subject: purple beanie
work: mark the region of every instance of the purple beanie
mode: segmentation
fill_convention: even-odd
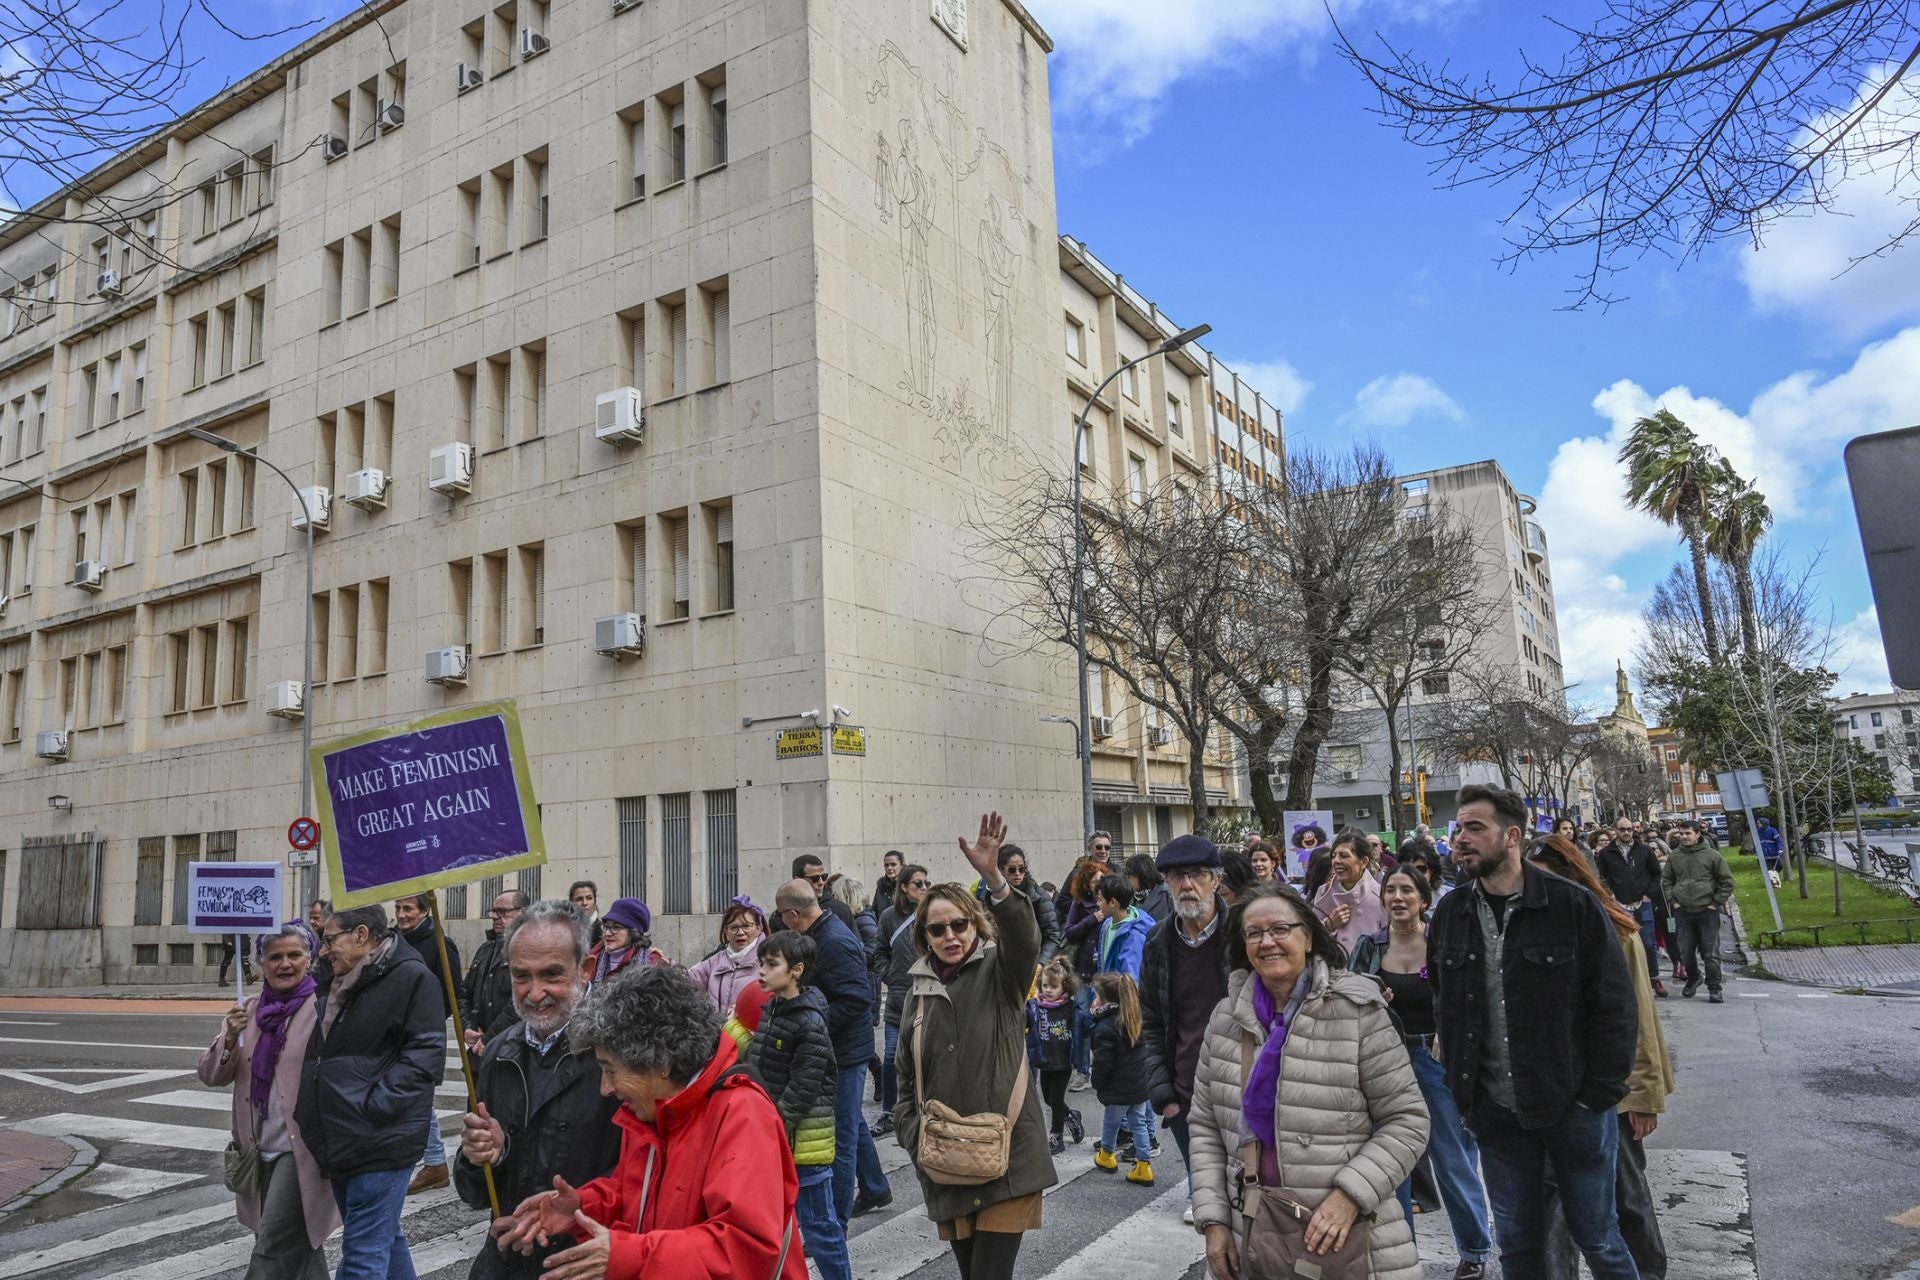
[[[637,898],[628,897],[615,900],[603,915],[603,922],[621,926],[640,934],[647,934],[650,930],[651,914],[644,902]]]

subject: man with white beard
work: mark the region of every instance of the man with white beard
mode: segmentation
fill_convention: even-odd
[[[477,1109],[467,1114],[453,1180],[461,1200],[475,1208],[489,1208],[483,1165],[492,1167],[502,1213],[509,1213],[531,1195],[552,1189],[556,1175],[577,1187],[610,1172],[619,1158],[620,1130],[612,1121],[620,1099],[601,1096],[601,1070],[594,1056],[570,1053],[566,1026],[584,990],[582,967],[591,935],[586,919],[569,903],[545,899],[523,909],[503,938],[512,983],[512,1007],[521,1024],[491,1040],[476,1070]],[[468,1273],[471,1280],[538,1279],[547,1256],[573,1246],[570,1238],[558,1237],[529,1256],[498,1250],[490,1234]]]
[[[1173,898],[1174,913],[1151,930],[1144,945],[1140,983],[1143,1039],[1148,1053],[1150,1101],[1173,1135],[1188,1166],[1188,1109],[1191,1104],[1194,1074],[1209,1017],[1227,989],[1228,963],[1225,922],[1228,904],[1220,892],[1222,862],[1218,847],[1202,836],[1184,834],[1162,847],[1155,862]],[[1192,1222],[1190,1207],[1184,1218]]]

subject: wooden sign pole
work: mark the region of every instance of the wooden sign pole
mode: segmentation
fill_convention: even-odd
[[[435,891],[429,890],[424,895],[435,930],[440,966],[443,977],[466,1089],[467,1111],[471,1113],[477,1111],[477,1095],[474,1069],[465,1040],[458,994],[450,964],[445,934]],[[484,1177],[493,1218],[498,1219],[503,1214],[491,1163],[480,1166]]]

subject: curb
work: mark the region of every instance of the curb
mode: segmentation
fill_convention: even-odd
[[[16,1211],[27,1207],[87,1173],[96,1165],[100,1158],[98,1150],[82,1139],[62,1135],[60,1139],[73,1149],[73,1155],[64,1169],[48,1177],[0,1206],[0,1217],[4,1217]]]

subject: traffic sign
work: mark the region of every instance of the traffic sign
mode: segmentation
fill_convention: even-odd
[[[287,856],[287,865],[292,868],[303,868],[316,866],[318,862],[318,849],[298,850],[290,849]]]
[[[304,816],[296,819],[290,824],[287,834],[288,841],[293,850],[303,852],[314,849],[320,841],[320,826],[313,818]]]

